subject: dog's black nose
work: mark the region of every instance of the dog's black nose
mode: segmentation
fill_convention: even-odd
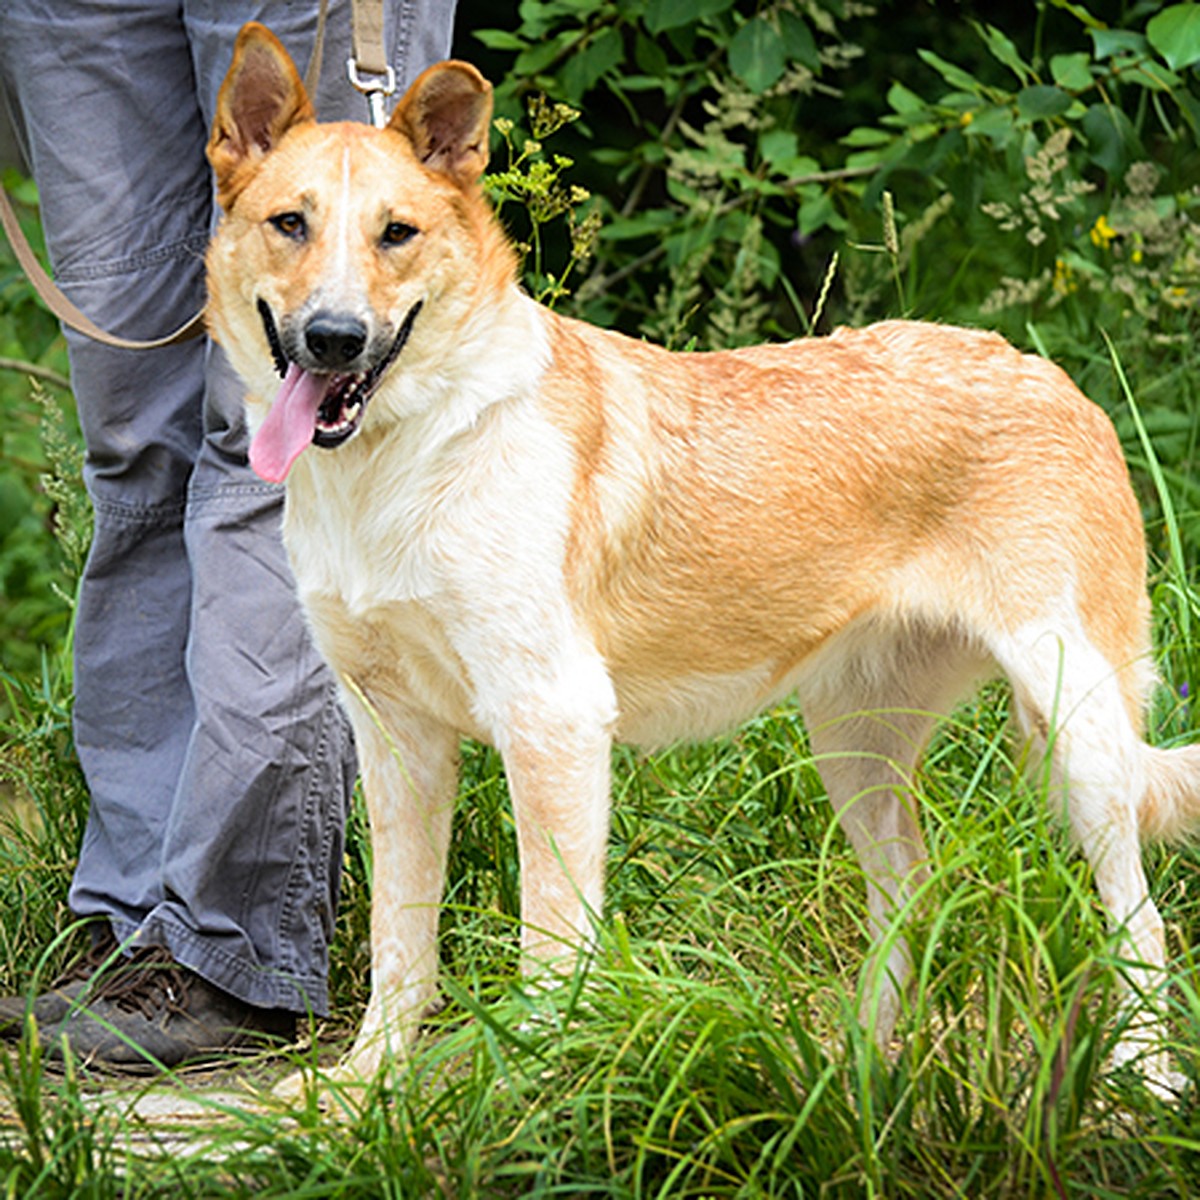
[[[320,366],[335,369],[346,366],[362,354],[367,340],[367,330],[362,322],[351,316],[327,313],[317,313],[310,321],[305,330],[305,343],[309,352]]]

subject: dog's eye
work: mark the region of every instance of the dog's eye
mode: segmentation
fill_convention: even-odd
[[[303,239],[306,233],[306,224],[304,216],[300,213],[288,211],[269,218],[269,223],[279,232],[290,239],[299,241]]]
[[[414,227],[402,222],[390,222],[384,229],[382,240],[383,246],[398,246],[407,242],[417,234],[418,230]]]

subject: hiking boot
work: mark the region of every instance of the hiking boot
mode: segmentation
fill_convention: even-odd
[[[258,1008],[233,997],[177,963],[164,947],[151,946],[136,949],[123,970],[102,974],[83,1006],[70,1013],[46,1039],[48,1058],[60,1058],[64,1038],[80,1065],[117,1072],[152,1073],[187,1062],[214,1058],[268,1037],[278,1040],[293,1040],[296,1027],[295,1015],[287,1011]]]
[[[117,955],[118,943],[108,923],[104,922],[91,947],[52,982],[48,990],[32,999],[26,994],[0,997],[0,1039],[15,1041],[22,1033],[27,1012],[31,1013],[40,1031],[44,1033],[64,1020],[73,1008],[78,1006],[97,973],[105,968],[116,969],[123,960]]]

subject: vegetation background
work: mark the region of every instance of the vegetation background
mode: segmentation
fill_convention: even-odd
[[[523,993],[516,971],[517,888],[513,834],[497,758],[468,746],[444,935],[445,1003],[411,1062],[381,1082],[366,1105],[335,1123],[312,1104],[288,1114],[212,1104],[201,1155],[129,1147],[127,1116],[83,1078],[47,1075],[35,1041],[0,1053],[0,1091],[10,1116],[0,1135],[0,1180],[6,1195],[1135,1196],[1185,1196],[1200,1186],[1200,1130],[1194,1090],[1167,1104],[1103,1063],[1123,1020],[1113,994],[1124,946],[1105,930],[1086,872],[1005,735],[1006,695],[998,687],[962,710],[931,748],[920,782],[933,870],[919,919],[918,990],[895,1060],[880,1061],[851,1020],[863,944],[861,881],[835,828],[796,713],[784,705],[725,741],[649,756],[619,749],[609,909],[594,958],[550,1008]],[[1115,420],[1147,518],[1161,688],[1150,723],[1157,742],[1195,737],[1197,721],[1200,386],[1200,4],[1050,0],[997,4],[877,0],[460,0],[457,50],[497,82],[499,110],[489,190],[523,252],[529,290],[562,310],[676,346],[723,347],[902,315],[990,327],[1062,363]],[[71,603],[88,536],[79,447],[60,334],[0,248],[0,979],[31,991],[81,944],[63,904],[86,804],[69,737]],[[1168,1003],[1176,1064],[1196,1080],[1200,998],[1192,947],[1200,941],[1200,858],[1189,848],[1147,851],[1174,963]],[[338,1019],[317,1028],[311,1055],[352,1029],[365,997],[370,858],[359,809],[352,816],[335,974]],[[5,177],[36,240],[36,193],[13,170]]]

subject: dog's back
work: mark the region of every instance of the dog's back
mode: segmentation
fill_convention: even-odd
[[[542,402],[573,445],[579,447],[568,560],[575,601],[615,678],[637,697],[651,679],[661,686],[643,703],[622,703],[622,729],[634,740],[670,740],[688,725],[648,739],[638,731],[638,712],[662,724],[665,680],[757,674],[764,688],[753,707],[794,685],[825,641],[859,620],[949,628],[987,653],[987,637],[1034,621],[1053,603],[1077,605],[1086,634],[1117,670],[1136,729],[1147,679],[1148,615],[1141,519],[1112,426],[1056,366],[1019,353],[995,335],[913,322],[890,322],[817,340],[713,354],[676,354],[554,318],[553,358],[541,384]]]

